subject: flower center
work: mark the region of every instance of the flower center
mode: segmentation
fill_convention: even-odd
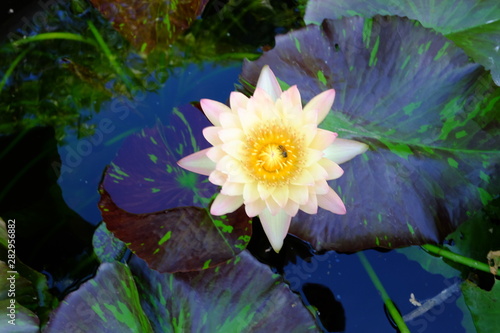
[[[271,121],[256,125],[246,140],[246,154],[243,163],[246,169],[253,178],[259,181],[275,186],[288,184],[301,170],[303,163],[303,135],[295,128],[288,126],[277,121]]]

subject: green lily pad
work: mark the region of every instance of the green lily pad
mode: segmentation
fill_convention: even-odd
[[[369,0],[326,0],[312,0],[308,2],[304,20],[308,23],[320,24],[323,19],[335,19],[357,15],[368,18],[378,15],[395,15],[417,20],[425,27],[431,28],[441,33],[465,50],[468,55],[487,69],[491,70],[493,78],[497,85],[500,85],[500,63],[499,40],[498,32],[500,28],[500,4],[495,0],[478,0],[438,1],[426,0],[422,1],[410,0],[401,1]]]
[[[140,304],[138,291],[128,266],[116,262],[112,263],[105,263],[100,266],[95,278],[82,284],[78,290],[68,295],[56,310],[52,313],[46,328],[43,332],[142,332],[146,333],[153,332],[151,325]]]
[[[496,332],[500,326],[500,283],[496,281],[491,291],[486,291],[478,287],[472,283],[467,281],[462,284],[461,288],[465,298],[467,306],[470,309],[475,326],[478,333],[483,333]]]
[[[335,88],[337,95],[331,112],[320,127],[339,133],[340,138],[353,139],[367,143],[370,147],[369,151],[342,165],[345,172],[341,178],[330,183],[343,199],[347,208],[347,215],[338,216],[322,210],[316,215],[298,214],[292,221],[290,232],[310,242],[318,249],[331,249],[346,252],[375,247],[392,248],[419,244],[440,242],[471,215],[499,195],[500,135],[500,90],[493,85],[487,72],[480,66],[470,62],[466,54],[440,35],[408,19],[395,17],[376,17],[372,19],[353,17],[340,20],[325,20],[321,26],[311,26],[277,37],[275,49],[266,53],[257,61],[244,63],[242,80],[248,91],[256,83],[258,74],[263,65],[269,65],[280,81],[288,85],[297,84],[304,102],[328,88]]]

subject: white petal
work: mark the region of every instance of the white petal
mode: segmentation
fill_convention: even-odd
[[[262,89],[271,97],[273,101],[276,101],[279,97],[281,95],[282,91],[276,78],[274,74],[267,64],[262,68],[256,87]]]
[[[230,196],[242,196],[243,192],[244,184],[227,181],[226,181],[223,185],[220,193]]]
[[[313,177],[315,181],[322,180],[326,179],[328,175],[327,171],[318,163],[314,163],[307,168],[310,173]]]
[[[216,163],[221,160],[224,156],[228,156],[227,155],[222,149],[222,146],[220,145],[210,148],[207,152],[207,157],[211,159],[212,161]]]
[[[299,204],[303,204],[308,201],[309,195],[309,191],[307,186],[302,186],[289,184],[289,198],[295,202]]]
[[[298,211],[299,207],[299,204],[291,200],[288,200],[288,201],[284,209],[285,209],[286,214],[292,217],[296,215]]]
[[[241,125],[238,117],[237,114],[231,113],[225,112],[227,113],[222,113],[219,118],[222,127],[227,128],[241,128]]]
[[[200,102],[202,109],[209,120],[212,124],[216,126],[220,126],[221,124],[219,120],[220,115],[224,113],[231,112],[230,108],[224,104],[217,101],[212,100],[208,99],[201,99]]]
[[[279,187],[278,187],[273,191],[272,196],[273,198],[280,207],[280,208],[284,208],[289,198],[289,191],[288,186],[281,186]]]
[[[246,213],[249,217],[253,217],[259,215],[266,207],[266,205],[264,201],[259,199],[260,200],[252,201],[254,202],[245,203],[245,209]]]
[[[240,92],[235,91],[230,93],[230,106],[234,113],[235,112],[240,109],[245,109],[249,98]]]
[[[280,98],[283,104],[283,106],[284,110],[288,112],[288,110],[297,108],[297,106],[300,106],[300,110],[302,111],[302,105],[300,93],[296,85],[293,85],[288,89],[281,94]]]
[[[318,204],[320,207],[329,211],[336,214],[342,215],[346,213],[346,209],[344,204],[341,199],[338,195],[331,187],[326,195],[319,195],[317,196]]]
[[[283,209],[279,206],[279,204],[273,199],[272,195],[271,197],[268,197],[265,201],[267,208],[271,213],[272,214],[276,214]]]
[[[225,143],[233,141],[240,141],[244,139],[244,134],[242,129],[238,128],[223,128],[225,129],[221,129],[218,133],[219,138],[220,136],[220,140]]]
[[[305,185],[309,186],[314,184],[314,177],[305,169],[302,170],[302,171],[295,179],[291,180],[291,184],[296,185]]]
[[[247,104],[247,108],[250,112],[254,112],[256,116],[260,117],[262,119],[273,119],[278,118],[278,113],[276,109],[275,103],[269,95],[263,90],[257,87],[254,93]]]
[[[260,194],[257,187],[257,183],[255,182],[249,182],[251,183],[246,183],[243,192],[243,196],[245,204],[256,201],[258,199],[260,199]]]
[[[233,212],[237,209],[243,204],[243,200],[242,196],[229,196],[219,193],[213,202],[210,210],[211,214],[218,216]]]
[[[223,151],[234,158],[240,160],[242,159],[244,152],[245,145],[243,141],[235,140],[234,141],[230,141],[225,143],[221,146]]]
[[[309,200],[305,203],[306,204],[300,205],[300,209],[309,214],[316,214],[318,209],[318,204],[316,195],[313,193],[309,193]]]
[[[221,186],[227,181],[227,175],[217,170],[215,170],[210,174],[209,179],[209,181],[213,184]]]
[[[265,200],[271,195],[274,190],[274,187],[271,187],[265,184],[259,183],[258,185],[258,189],[261,199]]]
[[[213,148],[208,148],[203,150],[202,150],[187,156],[178,161],[178,165],[187,170],[204,175],[209,175],[215,168],[215,164],[207,155],[207,151]]]
[[[337,138],[338,134],[333,132],[321,129],[317,129],[316,134],[312,141],[309,145],[310,148],[315,149],[322,151],[334,142],[335,139]]]
[[[326,158],[322,158],[318,163],[327,173],[327,175],[324,179],[329,180],[336,179],[342,176],[344,172],[342,168],[336,163]]]
[[[317,119],[317,124],[321,123],[330,111],[334,101],[335,97],[335,89],[330,89],[319,94],[309,101],[304,108],[304,112],[309,112],[313,110],[317,110],[318,114]]]
[[[211,126],[204,128],[202,132],[204,137],[208,142],[214,146],[222,144],[222,142],[220,138],[219,137],[219,133],[221,129],[221,127]]]
[[[319,162],[323,157],[324,153],[321,151],[314,149],[306,148],[305,151],[306,155],[305,162],[305,167],[309,167],[311,165]]]
[[[259,214],[260,220],[266,235],[272,246],[274,251],[278,253],[281,249],[283,245],[283,241],[287,234],[290,224],[291,216],[287,215],[284,210],[280,210],[277,214],[273,215],[269,210],[265,209]]]
[[[355,157],[356,155],[364,153],[369,147],[365,144],[354,140],[342,139],[337,138],[331,145],[324,150],[325,157],[339,164],[343,163]]]
[[[240,108],[239,110],[238,108],[238,114],[243,129],[247,135],[251,133],[250,131],[252,130],[255,124],[260,122],[261,120],[255,113],[248,110],[249,109],[244,109]]]

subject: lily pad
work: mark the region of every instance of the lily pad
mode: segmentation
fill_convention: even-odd
[[[58,308],[53,312],[44,332],[142,332],[146,333],[153,332],[151,325],[140,304],[138,292],[129,268],[125,265],[116,262],[112,263],[105,263],[100,266],[95,278],[82,284],[78,290],[68,295]]]
[[[472,214],[499,194],[500,144],[499,126],[500,112],[500,90],[493,85],[487,72],[479,65],[471,63],[464,52],[439,34],[405,18],[379,16],[372,19],[357,17],[324,21],[321,26],[310,26],[276,38],[276,48],[264,54],[258,61],[244,63],[242,81],[248,90],[255,84],[261,67],[265,64],[269,65],[280,80],[288,85],[297,84],[304,101],[329,88],[336,88],[337,95],[332,111],[320,126],[339,133],[339,137],[366,142],[370,147],[368,152],[342,165],[345,171],[341,178],[330,183],[346,203],[347,214],[343,217],[322,210],[316,215],[298,214],[292,221],[290,232],[310,242],[318,249],[331,249],[347,252],[374,247],[396,248],[409,245],[439,242]]]
[[[101,262],[107,262],[120,261],[124,256],[127,250],[127,245],[115,237],[113,235],[106,227],[106,223],[102,222],[97,228],[94,233],[92,241],[94,250],[94,252],[97,256]]]
[[[168,126],[162,126],[159,122],[155,127],[144,129],[140,132],[126,138],[121,148],[109,167],[106,171],[102,184],[116,205],[128,212],[138,214],[155,212],[181,206],[197,206],[205,209],[218,188],[208,181],[207,177],[188,172],[177,165],[177,161],[187,155],[210,146],[202,134],[202,130],[210,124],[200,111],[189,105],[178,109],[174,109]]]
[[[482,333],[493,332],[497,331],[500,326],[500,309],[499,305],[500,301],[500,282],[496,281],[491,291],[486,291],[478,287],[472,283],[467,281],[462,284],[461,288],[465,298],[467,305],[471,312],[477,332]]]
[[[118,1],[100,0],[91,0],[90,2],[101,12],[104,17],[110,21],[114,28],[118,31],[134,46],[142,51],[150,51],[158,45],[167,45],[188,28],[196,18],[200,15],[209,0],[172,1],[156,0],[152,1],[136,0],[122,0]]]
[[[491,70],[493,78],[497,85],[500,85],[500,53],[498,52],[499,38],[498,32],[500,27],[500,3],[495,0],[478,0],[438,1],[426,0],[422,1],[410,0],[401,1],[369,0],[334,0],[312,0],[308,2],[304,20],[308,23],[320,24],[323,19],[335,19],[357,15],[370,18],[376,15],[393,15],[402,16],[417,20],[425,27],[431,28],[441,33],[464,49],[467,54],[487,69]]]
[[[149,270],[143,261],[134,257],[130,263],[132,271],[135,275],[139,291],[142,297],[141,302],[155,332],[284,332],[318,332],[317,327],[311,314],[302,304],[299,297],[291,291],[281,280],[280,275],[273,274],[268,266],[262,264],[245,250],[229,262],[218,267],[196,272],[164,274]]]

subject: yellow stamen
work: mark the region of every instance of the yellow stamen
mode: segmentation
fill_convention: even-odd
[[[247,137],[246,142],[246,152],[243,164],[250,175],[255,179],[270,185],[278,186],[288,184],[300,171],[303,165],[303,160],[304,156],[302,147],[303,143],[303,135],[294,127],[275,121],[257,124]]]

